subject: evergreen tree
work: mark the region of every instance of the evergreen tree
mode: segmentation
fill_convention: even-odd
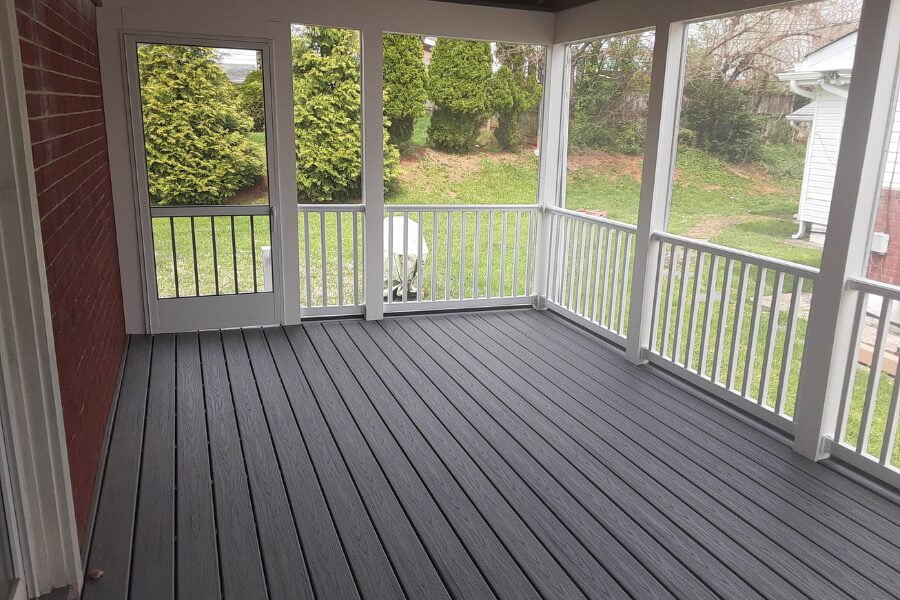
[[[542,86],[538,83],[536,66],[528,63],[524,50],[530,50],[530,47],[501,45],[505,51],[501,55],[502,66],[494,75],[491,87],[491,102],[498,115],[498,125],[493,134],[503,150],[518,151],[522,149],[522,134],[520,128],[520,121],[523,114],[536,108],[541,100]]]
[[[488,95],[492,72],[492,54],[490,43],[455,39],[441,38],[436,42],[429,70],[429,95],[436,105],[428,131],[428,141],[433,147],[452,152],[468,152],[472,150],[490,109]]]
[[[265,130],[265,113],[262,70],[257,69],[247,74],[244,82],[237,86],[237,90],[242,109],[245,113],[253,119],[252,130],[257,132]]]
[[[421,37],[397,34],[384,34],[384,112],[390,123],[389,130],[391,143],[403,149],[407,146],[412,136],[415,120],[425,114],[425,102],[427,98],[427,75],[423,60],[423,45]]]
[[[264,173],[264,159],[247,137],[253,120],[243,113],[233,85],[217,62],[215,50],[196,46],[146,44],[138,49],[145,147],[150,199],[154,204],[214,204],[226,202],[242,189],[256,182]]]
[[[293,37],[294,119],[296,139],[298,196],[306,200],[323,201],[357,196],[361,189],[361,108],[359,42],[357,33],[351,30],[320,27],[304,27],[300,34]],[[399,168],[399,154],[396,148],[388,143],[388,134],[385,127],[384,162],[385,184],[389,183],[397,176]]]

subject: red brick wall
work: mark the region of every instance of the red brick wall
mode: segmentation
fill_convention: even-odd
[[[867,277],[879,281],[900,286],[900,190],[883,189],[876,216],[873,232],[887,233],[890,237],[888,251],[885,255],[871,253],[870,258]]]
[[[76,514],[82,536],[88,518],[104,433],[125,342],[124,321],[100,81],[94,4],[89,0],[16,0],[17,16],[48,284]]]

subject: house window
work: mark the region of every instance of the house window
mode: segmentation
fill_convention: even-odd
[[[573,44],[568,47],[568,115],[567,158],[565,206],[570,209],[629,223],[636,223],[640,198],[641,177],[654,41],[653,30],[607,37]]]

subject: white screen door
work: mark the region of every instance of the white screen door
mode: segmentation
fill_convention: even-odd
[[[280,255],[274,209],[274,153],[268,44],[149,36],[126,36],[129,72],[129,86],[148,311],[151,332],[166,332],[277,323],[280,310]]]

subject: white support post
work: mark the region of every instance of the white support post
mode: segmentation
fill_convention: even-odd
[[[547,49],[544,94],[541,116],[540,158],[538,192],[538,202],[542,208],[549,206],[563,206],[565,198],[565,182],[568,127],[568,88],[569,54],[566,44],[556,44]],[[533,290],[536,308],[543,308],[547,293],[547,278],[549,271],[549,252],[551,215],[543,209],[538,215]]]
[[[383,299],[384,280],[383,241],[384,196],[383,153],[383,34],[380,29],[367,29],[361,32],[362,62],[362,185],[365,214],[364,278],[365,286],[365,319],[370,320],[381,320],[384,314]]]
[[[686,23],[662,24],[656,28],[643,166],[640,203],[636,236],[626,353],[627,358],[634,363],[645,362],[642,349],[649,345],[657,262],[656,242],[652,240],[653,232],[666,230],[677,146],[681,95],[683,83]]]
[[[273,291],[271,276],[273,272],[280,274],[280,290],[281,322],[286,325],[300,323],[299,280],[299,250],[295,142],[293,124],[294,113],[293,94],[292,53],[290,23],[273,23],[271,63],[272,85],[271,89],[274,129],[274,142],[277,160],[274,176],[278,192],[273,199],[277,199],[273,206],[277,228],[272,245],[275,249],[274,258],[270,248],[268,268],[270,286],[265,291]],[[264,253],[264,276],[266,262]]]
[[[828,232],[824,246],[821,267],[812,300],[794,417],[795,427],[794,449],[813,461],[828,457],[828,444],[824,442],[834,433],[852,330],[855,294],[846,290],[847,277],[863,275],[867,264],[870,231],[881,183],[880,173],[884,150],[890,131],[888,127],[896,109],[894,93],[900,35],[900,0],[865,0],[860,21],[858,40],[829,217]]]

